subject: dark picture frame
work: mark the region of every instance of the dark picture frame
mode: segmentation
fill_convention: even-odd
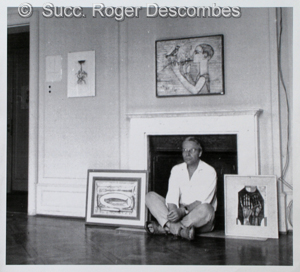
[[[223,35],[212,35],[192,38],[187,38],[164,40],[156,41],[155,49],[156,61],[156,97],[162,97],[187,96],[216,95],[225,95],[224,80],[224,46]]]
[[[147,211],[145,205],[145,197],[147,190],[147,171],[137,170],[139,171],[129,170],[88,170],[87,185],[86,214],[86,224],[99,224],[115,226],[127,226],[140,228],[144,228],[145,223],[147,216]]]

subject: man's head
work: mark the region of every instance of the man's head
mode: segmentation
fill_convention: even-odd
[[[203,60],[209,61],[212,57],[214,55],[214,51],[212,47],[208,44],[200,44],[195,47],[195,49],[193,55],[194,62],[201,62]]]
[[[182,153],[184,161],[186,162],[188,166],[197,165],[199,161],[202,154],[202,147],[198,139],[194,137],[188,137],[183,141],[182,146]]]

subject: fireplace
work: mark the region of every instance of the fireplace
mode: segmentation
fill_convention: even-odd
[[[237,135],[190,135],[199,139],[203,148],[202,160],[213,166],[217,173],[217,194],[218,206],[216,214],[216,222],[215,229],[224,230],[224,174],[238,174],[237,157]],[[168,189],[168,181],[171,169],[176,164],[183,162],[181,150],[181,145],[186,136],[187,135],[164,135],[162,136],[148,136],[149,150],[149,180],[148,187],[149,191],[154,191],[165,197]]]
[[[219,224],[216,228],[224,229],[224,205],[223,178],[224,174],[255,175],[260,174],[259,164],[258,131],[258,117],[262,110],[246,110],[242,111],[228,111],[194,112],[158,113],[127,114],[130,120],[129,151],[129,168],[135,170],[149,170],[148,189],[156,191],[162,195],[166,193],[167,187],[167,180],[169,176],[171,167],[180,162],[181,158],[181,152],[180,152],[182,140],[187,136],[194,135],[198,137],[202,143],[204,148],[202,159],[216,169],[218,176],[218,214]],[[157,177],[155,172],[162,172],[157,179],[161,179],[158,183],[154,182]],[[160,167],[162,161],[165,167]]]

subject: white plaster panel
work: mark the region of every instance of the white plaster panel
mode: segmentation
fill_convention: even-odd
[[[85,217],[86,195],[86,187],[82,186],[66,186],[51,184],[46,184],[42,185],[37,185],[37,214],[44,214],[51,215],[66,216]]]

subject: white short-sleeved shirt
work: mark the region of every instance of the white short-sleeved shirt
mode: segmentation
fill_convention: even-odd
[[[186,162],[177,165],[172,168],[171,173],[169,180],[169,185],[168,192],[166,198],[166,204],[169,203],[175,204],[179,207],[179,204],[188,205],[192,203],[197,200],[203,203],[208,203],[212,205],[216,211],[217,206],[216,191],[217,181],[217,177],[215,169],[211,166],[204,162],[200,160],[197,168],[194,173],[190,180]]]

